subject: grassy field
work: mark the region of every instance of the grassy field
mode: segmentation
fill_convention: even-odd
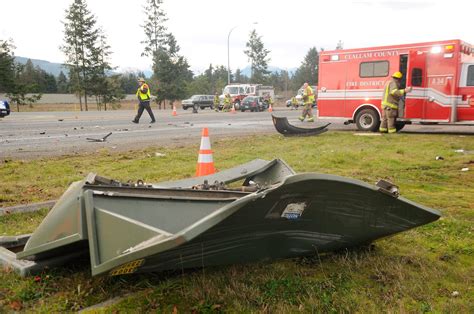
[[[306,258],[209,268],[186,272],[91,278],[87,263],[77,263],[66,268],[49,270],[37,277],[22,278],[8,270],[0,271],[0,312],[17,310],[51,312],[75,311],[121,295],[121,300],[104,308],[106,312],[128,311],[139,312],[272,312],[441,312],[474,313],[474,153],[474,138],[466,136],[401,134],[390,136],[356,136],[347,132],[331,132],[317,137],[299,138],[285,138],[277,135],[213,141],[214,158],[217,169],[225,169],[258,158],[267,159],[282,158],[298,172],[320,172],[352,177],[372,184],[381,178],[399,184],[402,195],[414,201],[440,210],[444,215],[439,221],[377,242],[370,248],[337,252]],[[194,174],[199,143],[195,145],[176,148],[155,147],[120,154],[107,151],[88,155],[27,161],[9,160],[0,163],[0,207],[58,198],[71,182],[81,179],[90,172],[124,181],[141,179],[151,182],[189,177]],[[32,232],[48,211],[44,211],[0,217],[0,235],[12,235]],[[165,153],[165,157],[156,157],[155,152]],[[463,149],[469,153],[456,153],[456,149]],[[435,160],[435,156],[443,156],[445,160]]]

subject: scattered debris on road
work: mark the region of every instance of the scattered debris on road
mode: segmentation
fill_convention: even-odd
[[[90,138],[85,138],[89,141],[98,142],[105,142],[107,138],[111,135],[112,135],[112,132],[109,133],[105,136],[102,138],[98,139]]]
[[[294,126],[289,123],[287,117],[277,117],[272,114],[272,120],[275,127],[277,131],[285,136],[308,136],[317,135],[325,132],[329,129],[326,128],[332,123],[327,123],[327,124],[319,127],[313,128],[303,128]]]

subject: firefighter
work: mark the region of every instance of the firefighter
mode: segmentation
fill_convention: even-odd
[[[291,100],[291,110],[295,109],[295,111],[298,107],[298,101],[294,95]]]
[[[222,111],[226,112],[230,110],[232,105],[232,101],[231,97],[229,93],[227,93],[223,101],[223,106]]]
[[[217,113],[219,110],[219,97],[217,91],[214,96],[213,103],[214,108]]]
[[[398,115],[398,105],[400,100],[404,95],[412,90],[412,88],[408,87],[404,89],[400,89],[400,82],[403,76],[401,72],[398,71],[392,74],[392,79],[385,84],[381,108],[382,106],[382,119],[379,130],[382,133],[396,133],[396,129],[395,125],[396,119]]]
[[[145,81],[143,77],[138,79],[139,86],[136,93],[139,103],[138,111],[137,114],[132,122],[138,124],[141,116],[144,110],[146,110],[150,116],[151,120],[150,124],[151,123],[155,123],[156,122],[155,117],[152,110],[150,106],[150,95],[151,97],[150,89],[148,85]]]
[[[274,102],[271,96],[269,94],[268,103],[268,107],[270,107],[270,105],[273,109],[274,103]]]
[[[307,115],[308,117],[308,122],[314,122],[314,118],[312,112],[312,105],[315,101],[313,89],[309,86],[307,82],[303,85],[304,90],[303,91],[303,95],[304,107],[302,112],[302,116],[298,119],[303,122]]]

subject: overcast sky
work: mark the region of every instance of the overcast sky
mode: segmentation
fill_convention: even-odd
[[[346,0],[319,1],[301,0],[282,1],[246,0],[164,0],[164,9],[168,17],[167,28],[174,34],[181,49],[181,54],[186,57],[196,75],[211,64],[227,66],[227,39],[230,30],[236,25],[230,36],[230,65],[232,70],[243,68],[249,63],[243,51],[251,30],[255,28],[270,53],[270,65],[286,68],[298,67],[311,47],[334,49],[338,41],[342,40],[345,48],[352,48],[451,39],[461,39],[474,45],[474,0],[415,0],[411,1],[371,0],[350,1]],[[66,10],[73,0],[24,0],[20,1],[0,0],[0,39],[12,38],[16,47],[14,55],[62,63],[65,59],[58,47],[63,44],[63,23]],[[144,0],[87,0],[88,8],[96,17],[99,25],[104,29],[113,52],[111,63],[121,68],[131,68],[146,69],[151,68],[151,60],[140,56],[144,46],[139,42],[144,39],[142,28]]]

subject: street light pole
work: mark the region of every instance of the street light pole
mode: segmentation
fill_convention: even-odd
[[[228,50],[228,68],[227,66],[228,74],[228,86],[230,83],[230,43],[230,36],[233,30],[239,26],[237,25],[230,29],[230,30],[228,34],[227,46]],[[254,22],[251,24],[258,24],[258,22]]]
[[[237,26],[232,27],[228,34],[227,47],[228,45],[228,69],[227,67],[228,71],[228,86],[230,83],[230,49],[229,42],[230,36],[232,32]]]

